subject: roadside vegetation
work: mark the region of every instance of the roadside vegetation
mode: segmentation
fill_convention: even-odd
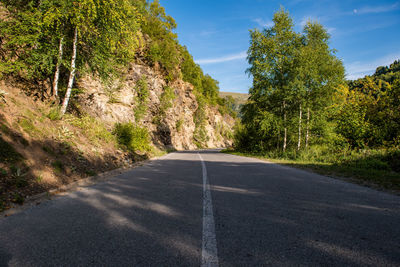
[[[101,172],[128,165],[133,162],[164,153],[163,148],[155,148],[152,144],[152,136],[144,123],[151,115],[158,126],[163,125],[168,110],[173,107],[175,96],[173,85],[178,79],[191,83],[199,107],[195,113],[196,131],[195,140],[199,147],[204,146],[207,139],[204,126],[208,107],[213,107],[232,115],[228,105],[218,97],[218,82],[208,75],[195,63],[187,48],[179,44],[175,29],[177,25],[173,18],[167,14],[158,1],[134,1],[40,0],[17,1],[5,0],[0,3],[0,193],[0,211],[9,207],[10,203],[22,203],[27,196]],[[121,83],[130,63],[134,63],[149,66],[164,79],[166,84],[160,97],[161,102],[156,115],[149,112],[150,87],[146,75],[138,78],[132,91],[134,98],[134,115],[130,122],[113,124],[94,117],[81,108],[78,98],[85,88],[79,88],[77,80],[88,75],[102,82],[110,103],[118,103],[116,92],[122,87]],[[175,126],[178,131],[182,131],[184,120],[180,119]]]
[[[308,21],[300,34],[295,32],[293,21],[288,12],[282,9],[274,14],[274,25],[261,31],[253,30],[250,35],[251,39],[248,55],[249,67],[248,72],[253,78],[253,83],[248,100],[241,110],[242,120],[236,127],[234,141],[234,150],[244,155],[252,155],[295,166],[310,168],[322,173],[350,177],[386,188],[400,190],[400,60],[386,67],[378,67],[374,74],[354,81],[345,81],[343,63],[335,56],[335,50],[329,47],[329,33],[319,22]]]
[[[129,62],[141,62],[161,71],[168,85],[178,79],[191,83],[194,87],[196,96],[208,106],[225,105],[218,97],[219,87],[217,81],[203,71],[194,61],[187,48],[179,44],[176,33],[173,32],[177,25],[174,19],[165,13],[164,9],[157,0],[149,2],[144,0],[134,1],[91,1],[81,0],[73,1],[37,0],[22,1],[4,0],[0,5],[1,13],[4,18],[0,23],[0,78],[15,77],[29,81],[37,85],[30,88],[33,94],[39,94],[42,99],[51,98],[55,99],[60,117],[74,108],[69,101],[79,92],[75,86],[75,78],[91,74],[101,79],[105,85],[110,85],[111,81],[118,80],[123,74]],[[145,112],[145,81],[141,79],[137,87],[139,103],[137,110],[139,119]],[[0,93],[0,99],[4,97],[4,93]]]

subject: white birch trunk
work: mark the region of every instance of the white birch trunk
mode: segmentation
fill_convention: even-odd
[[[64,115],[67,109],[72,89],[75,73],[76,70],[75,65],[76,61],[77,43],[77,28],[76,26],[74,34],[73,47],[73,51],[71,61],[71,70],[68,83],[66,94],[63,101],[62,105],[61,114]]]
[[[287,134],[286,119],[286,105],[284,100],[283,104],[284,120],[284,134],[283,147],[283,151],[285,152],[287,144]]]
[[[57,97],[58,95],[58,83],[59,79],[60,67],[62,59],[63,53],[63,41],[64,37],[63,36],[60,38],[59,47],[59,52],[57,60],[56,68],[54,78],[53,84],[53,88],[52,95]]]
[[[301,132],[302,116],[302,107],[300,103],[299,108],[299,122],[298,137],[298,141],[297,150],[299,151],[301,147]]]
[[[310,114],[310,110],[311,109],[307,108],[307,117],[306,132],[306,141],[305,145],[306,149],[308,147],[309,131],[309,126]]]

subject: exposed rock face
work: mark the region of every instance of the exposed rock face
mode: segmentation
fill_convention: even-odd
[[[141,121],[141,122],[149,131],[152,136],[153,142],[156,146],[168,147],[180,150],[197,148],[194,142],[193,137],[196,127],[193,118],[198,106],[195,95],[193,93],[193,86],[185,81],[178,80],[168,86],[174,89],[175,96],[172,107],[167,109],[161,120],[156,123],[154,119],[159,113],[161,96],[167,84],[162,75],[161,75],[148,66],[133,64],[129,66],[129,70],[122,80],[112,86],[106,87],[100,83],[100,81],[89,76],[82,78],[78,83],[79,86],[85,89],[79,100],[81,104],[82,109],[108,123],[110,126],[117,122],[126,122],[135,121],[135,114],[134,109],[137,104],[137,93],[135,89],[137,81],[145,75],[149,91],[149,97],[147,113]],[[229,135],[235,122],[233,118],[228,115],[221,115],[216,107],[208,107],[206,110],[207,119],[205,127],[208,136],[207,147],[225,147],[231,145],[231,141]]]

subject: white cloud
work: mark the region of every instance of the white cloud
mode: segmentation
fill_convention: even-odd
[[[378,13],[382,13],[391,11],[396,10],[400,8],[399,2],[394,3],[396,4],[381,6],[374,6],[376,7],[367,6],[356,9],[353,10],[353,13],[356,14],[367,14]]]
[[[274,22],[270,20],[265,20],[261,18],[257,18],[252,20],[257,23],[260,27],[266,27],[264,28],[272,27],[274,24]]]
[[[247,56],[247,52],[245,51],[239,53],[225,56],[223,57],[212,58],[206,59],[201,59],[195,60],[196,63],[201,64],[209,64],[226,62],[241,59],[245,59]]]
[[[377,67],[382,66],[387,66],[394,62],[396,60],[400,59],[400,50],[399,52],[387,55],[381,58],[367,62],[358,62],[360,61],[350,63],[348,64],[345,63],[346,71],[346,78],[352,80],[360,78],[366,76],[364,75],[369,75],[373,74]]]

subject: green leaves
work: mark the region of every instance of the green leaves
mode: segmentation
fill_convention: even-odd
[[[285,150],[287,144],[295,145],[297,129],[299,149],[301,142],[301,137],[308,138],[312,135],[315,128],[308,128],[315,116],[311,116],[315,112],[323,113],[325,109],[330,103],[336,88],[344,79],[344,69],[340,60],[335,57],[334,51],[329,48],[329,35],[322,25],[311,22],[307,23],[302,34],[295,32],[293,21],[288,12],[281,8],[273,17],[274,26],[261,30],[250,30],[250,46],[248,50],[248,61],[250,65],[247,71],[253,78],[253,86],[250,90],[250,100],[244,107],[243,123],[247,133],[253,135],[251,139],[253,143],[246,141],[248,145],[262,149],[273,149],[282,143]],[[307,124],[306,134],[300,134],[303,130],[302,121]],[[307,113],[299,112],[301,106]],[[307,120],[301,117],[307,114]]]

